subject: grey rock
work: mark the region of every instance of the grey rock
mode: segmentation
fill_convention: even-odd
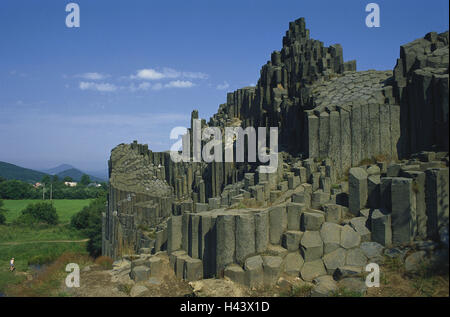
[[[360,210],[364,208],[366,205],[368,197],[367,180],[368,175],[366,171],[362,168],[357,167],[355,168],[351,168],[349,172],[349,212],[355,215],[358,215]]]
[[[306,231],[303,236],[301,240],[301,250],[303,257],[306,262],[314,261],[321,258],[323,254],[323,242],[319,232],[317,231]]]
[[[244,268],[245,272],[245,285],[251,288],[257,288],[263,286],[264,282],[263,267],[263,262],[262,257],[258,255],[259,256],[254,256],[247,259],[245,262]]]
[[[346,266],[359,266],[364,267],[367,263],[367,257],[365,256],[363,251],[359,248],[355,248],[346,251]]]
[[[320,230],[321,225],[324,223],[325,219],[323,214],[316,212],[304,212],[302,215],[302,230],[305,231],[316,231]]]
[[[346,250],[342,248],[338,248],[332,252],[327,254],[323,257],[323,261],[328,274],[333,274],[338,267],[342,267],[345,266],[346,258]]]
[[[320,234],[324,244],[324,254],[330,253],[340,247],[341,232],[342,226],[339,225],[334,223],[326,222],[322,225],[320,232]]]
[[[262,257],[263,261],[264,283],[264,285],[271,286],[275,285],[278,280],[279,277],[281,272],[283,260],[281,257],[268,256],[264,256]]]
[[[297,251],[299,248],[300,241],[304,233],[299,231],[288,231],[283,234],[282,245],[285,248],[290,252],[295,251]]]
[[[320,276],[328,274],[327,273],[325,267],[322,260],[321,259],[309,262],[305,262],[300,272],[302,279],[309,282]]]
[[[391,215],[384,210],[377,209],[372,212],[371,219],[371,227],[372,231],[371,234],[372,240],[379,243],[384,246],[391,246],[392,242]]]
[[[245,273],[242,267],[236,264],[230,264],[225,268],[224,272],[224,276],[228,278],[232,281],[239,284],[244,285],[245,285]]]
[[[284,259],[284,268],[285,272],[289,275],[298,276],[304,264],[304,261],[302,257],[299,252],[291,252],[293,253],[288,253]]]
[[[419,252],[415,252],[405,258],[405,271],[408,273],[419,273],[421,269],[423,269],[426,264],[427,264],[426,253],[425,251],[417,251]]]
[[[338,289],[337,283],[335,282],[331,276],[322,276],[318,277],[313,281],[315,285],[314,286],[311,291],[311,297],[326,297],[330,296],[335,293]]]
[[[350,220],[350,225],[356,232],[360,234],[362,243],[363,242],[370,241],[371,237],[371,233],[367,227],[366,225],[367,221],[367,218],[363,217],[355,217]]]
[[[363,268],[362,267],[352,266],[341,266],[343,267],[338,267],[333,274],[333,278],[338,281],[342,279],[350,277],[361,276],[363,272]]]
[[[377,257],[382,256],[382,252],[384,248],[382,245],[376,242],[363,242],[362,244],[361,242],[360,248],[366,257],[370,259],[372,258],[376,258]]]
[[[148,279],[150,276],[150,268],[146,266],[136,266],[131,270],[130,275],[131,279],[132,279],[136,282],[138,282],[148,280]]]
[[[345,278],[339,282],[339,287],[351,292],[352,292],[360,296],[364,295],[367,291],[367,287],[365,283],[362,279],[358,278]]]
[[[359,246],[361,241],[361,237],[351,226],[347,225],[345,225],[341,230],[341,238],[340,243],[343,248],[348,249],[354,248]]]

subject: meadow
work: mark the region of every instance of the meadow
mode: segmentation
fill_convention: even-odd
[[[60,223],[68,223],[73,215],[78,212],[85,207],[88,206],[92,199],[77,200],[59,199],[54,199],[53,202],[58,214]],[[42,202],[42,200],[33,200],[27,199],[25,200],[4,200],[4,207],[7,211],[5,215],[6,215],[6,222],[10,223],[14,220],[20,215],[21,211],[27,207],[27,205],[31,203]],[[50,200],[44,200],[47,202]]]
[[[6,209],[6,225],[0,225],[0,293],[7,294],[25,280],[30,272],[30,265],[38,265],[50,263],[58,258],[63,254],[69,253],[81,257],[89,256],[86,247],[87,240],[85,235],[80,231],[73,228],[69,225],[71,217],[89,204],[92,200],[89,199],[85,200],[52,200],[59,218],[59,224],[53,226],[41,224],[30,226],[18,226],[11,224],[30,203],[40,202],[43,200],[4,200],[4,209]],[[9,260],[14,256],[17,269],[14,273],[9,272]]]

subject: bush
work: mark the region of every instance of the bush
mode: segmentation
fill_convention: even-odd
[[[15,220],[16,224],[29,225],[40,223],[45,223],[51,225],[56,225],[58,222],[58,216],[55,208],[52,203],[42,202],[37,203],[28,205],[22,212],[20,216]]]
[[[0,198],[5,199],[12,199],[16,200],[21,199],[34,199],[38,198],[42,194],[37,191],[32,185],[21,181],[15,180],[8,180],[0,183]]]
[[[6,210],[4,209],[3,208],[3,202],[4,201],[0,200],[0,225],[3,224],[5,224],[6,220],[6,216],[5,215]]]
[[[103,195],[90,203],[90,204],[78,213],[73,216],[71,220],[71,226],[77,229],[82,231],[86,234],[90,241],[87,244],[87,249],[90,255],[94,257],[101,255],[102,239],[101,235],[102,231],[102,214],[106,209],[106,195]]]
[[[95,260],[95,264],[96,264],[107,270],[112,269],[113,260],[109,257],[105,256],[100,256]]]

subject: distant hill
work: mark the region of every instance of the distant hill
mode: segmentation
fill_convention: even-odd
[[[40,170],[43,172],[51,175],[55,175],[62,172],[72,169],[76,168],[68,164],[62,164],[58,166],[50,169],[44,170]]]
[[[95,177],[99,178],[105,181],[109,179],[108,170],[106,167],[104,170],[85,170],[86,174],[91,175]]]
[[[73,168],[57,173],[56,175],[60,178],[58,179],[62,179],[67,176],[71,177],[73,180],[74,181],[78,182],[82,179],[81,178],[85,173],[75,168]],[[90,175],[89,174],[91,181],[96,182],[103,182],[106,180]]]
[[[45,175],[48,175],[45,173],[34,170],[25,168],[12,164],[0,161],[0,176],[6,179],[13,179],[22,181],[32,183],[40,182]]]

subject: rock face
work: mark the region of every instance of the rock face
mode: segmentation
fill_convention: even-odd
[[[222,131],[226,127],[277,127],[279,131],[278,167],[274,173],[261,173],[257,164],[247,157],[237,162],[173,162],[169,152],[157,153],[138,143],[122,144],[112,150],[109,164],[110,188],[107,207],[102,219],[102,253],[115,259],[133,257],[130,267],[130,276],[137,282],[156,277],[161,269],[161,262],[157,257],[158,252],[168,252],[171,267],[178,278],[191,281],[207,278],[223,277],[252,288],[274,285],[282,272],[316,283],[312,293],[316,296],[328,296],[338,288],[331,276],[360,293],[365,293],[365,285],[359,277],[368,262],[380,262],[384,248],[426,239],[448,243],[448,152],[448,125],[448,32],[442,34],[430,33],[423,38],[403,46],[394,71],[356,71],[356,61],[344,62],[342,47],[338,44],[325,47],[322,42],[310,38],[303,18],[290,23],[280,51],[274,51],[269,62],[261,68],[261,76],[256,87],[246,87],[227,94],[227,100],[207,122],[200,119],[197,111],[192,111],[190,132],[183,136],[183,147],[193,153],[193,138],[198,128],[217,127]]]
[[[394,70],[394,94],[401,107],[401,130],[402,138],[399,145],[403,153],[408,154],[432,150],[435,145],[439,150],[448,152],[449,148],[448,130],[449,132],[448,117],[449,92],[448,88],[449,78],[449,31],[439,34],[434,32],[428,33],[425,37],[401,46],[400,55]]]

